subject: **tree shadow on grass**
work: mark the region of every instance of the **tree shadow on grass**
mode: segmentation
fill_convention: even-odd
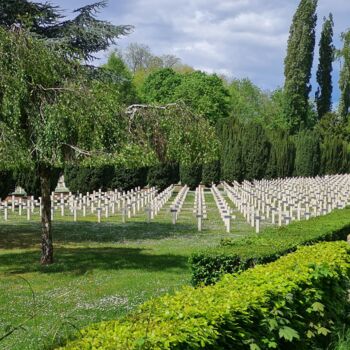
[[[111,223],[72,222],[53,222],[53,230],[54,242],[60,243],[107,242],[111,242],[138,241],[148,239],[158,239],[173,238],[177,236],[196,233],[196,228],[192,225],[178,223],[177,224],[153,222],[149,223],[139,222],[129,222],[125,224],[109,222]],[[25,249],[37,247],[40,243],[41,228],[39,223],[18,223],[6,224],[2,223],[0,226],[0,249]]]
[[[114,270],[137,269],[150,272],[155,271],[162,271],[170,269],[188,269],[188,257],[177,255],[153,255],[145,253],[144,249],[134,248],[57,248],[55,251],[55,262],[53,265],[43,266],[39,264],[39,253],[35,251],[29,251],[18,253],[9,253],[0,255],[0,265],[4,270],[6,274],[13,274],[37,272],[48,273],[54,273],[67,272],[80,275],[95,269],[102,270]]]

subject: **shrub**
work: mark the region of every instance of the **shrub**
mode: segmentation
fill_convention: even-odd
[[[228,240],[223,241],[221,246],[208,249],[204,251],[195,253],[190,257],[190,263],[192,271],[192,284],[197,285],[203,283],[207,285],[217,282],[224,273],[232,273],[249,268],[257,264],[265,263],[273,261],[281,256],[293,251],[300,245],[309,244],[320,241],[330,241],[340,239],[345,239],[350,232],[350,209],[344,209],[342,210],[337,210],[327,215],[319,217],[313,218],[307,221],[295,221],[290,224],[291,225],[266,229],[261,234],[248,237],[244,239]]]
[[[270,264],[257,267],[235,275],[227,275],[216,285],[196,289],[188,287],[172,296],[168,295],[146,302],[136,312],[121,320],[105,322],[93,325],[81,331],[81,338],[67,344],[63,349],[67,350],[108,349],[118,350],[145,349],[236,349],[262,350],[267,349],[308,349],[325,348],[329,344],[332,332],[337,331],[339,323],[343,321],[344,312],[349,304],[347,292],[350,270],[350,248],[344,241],[343,242],[321,243],[314,246],[299,248],[297,252],[288,255]]]
[[[143,168],[126,169],[126,168],[119,167],[114,169],[114,175],[112,179],[109,188],[114,189],[129,190],[138,187],[142,188],[146,186],[147,182],[147,178],[148,168],[145,167]]]
[[[15,185],[16,185],[12,172],[8,171],[1,171],[0,169],[0,199],[3,199],[7,197],[7,195],[15,190]]]
[[[196,188],[201,182],[202,178],[202,165],[196,164],[193,164],[189,165],[180,165],[180,179],[182,184],[185,185],[189,186],[192,190]]]
[[[172,184],[179,183],[179,168],[178,164],[170,163],[165,164],[161,164],[151,167],[148,172],[147,181],[150,186],[154,186],[162,190],[163,190]]]
[[[218,184],[220,181],[220,163],[219,161],[215,161],[213,162],[208,164],[204,164],[202,168],[202,182],[204,185],[209,187],[213,183]]]

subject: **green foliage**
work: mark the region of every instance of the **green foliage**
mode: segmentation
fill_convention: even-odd
[[[179,165],[176,163],[163,163],[150,167],[148,173],[147,178],[147,182],[150,186],[154,186],[162,190],[166,188],[172,184],[178,183],[180,179],[179,170]]]
[[[317,18],[316,12],[317,4],[317,0],[301,0],[297,10],[293,18],[293,22],[290,29],[290,33],[288,41],[287,55],[285,59],[285,83],[284,88],[286,100],[285,107],[285,115],[287,119],[291,133],[295,133],[309,125],[309,103],[308,99],[311,88],[309,84],[314,53],[315,41],[315,29]]]
[[[0,8],[0,25],[8,29],[14,24],[19,24],[29,30],[37,36],[47,41],[52,46],[59,50],[63,50],[70,55],[81,59],[90,60],[94,58],[93,54],[106,49],[112,44],[116,44],[116,39],[123,35],[129,34],[133,27],[128,25],[116,26],[107,21],[99,20],[96,17],[96,13],[107,5],[106,0],[104,0],[88,5],[84,6],[74,11],[75,17],[67,19],[62,16],[63,10],[57,6],[46,3],[42,4],[26,0],[12,0],[10,1],[1,1]]]
[[[339,113],[343,120],[346,120],[348,116],[350,107],[350,29],[346,32],[342,33],[341,37],[343,42],[343,47],[338,53],[338,57],[340,57],[343,62],[339,80],[339,86],[341,94],[340,98],[339,107]]]
[[[138,99],[135,86],[133,84],[132,77],[131,73],[126,65],[122,59],[117,52],[113,52],[109,55],[107,63],[103,66],[104,70],[111,74],[112,76],[113,87],[117,90],[120,96],[120,102],[127,105],[137,102]]]
[[[138,186],[143,187],[146,185],[147,173],[147,168],[126,168],[121,166],[117,167],[105,165],[104,166],[87,168],[88,167],[82,167],[71,165],[67,165],[64,172],[66,185],[74,193],[80,192],[81,193],[92,192],[101,189],[104,191],[111,189],[129,190]]]
[[[122,320],[105,322],[93,325],[81,331],[81,335],[77,340],[69,342],[63,349],[70,350],[80,350],[96,348],[103,349],[195,349],[205,348],[222,349],[232,348],[237,349],[305,349],[325,348],[330,340],[329,334],[336,330],[344,314],[344,308],[348,307],[348,285],[350,269],[349,248],[345,241],[344,242],[321,243],[314,246],[299,248],[296,252],[282,258],[275,262],[234,275],[227,275],[216,285],[196,289],[187,287],[173,295],[168,295],[145,303],[135,312]]]
[[[296,150],[294,175],[299,176],[307,177],[314,176],[318,175],[320,171],[321,153],[320,148],[320,141],[317,132],[308,130],[306,130],[301,132],[295,136],[295,142]]]
[[[333,89],[332,82],[332,65],[334,58],[335,49],[333,43],[333,29],[334,25],[333,18],[332,14],[330,14],[328,19],[324,19],[324,22],[322,30],[321,37],[319,45],[319,63],[317,73],[317,80],[319,87],[316,93],[316,100],[318,115],[319,120],[327,113],[331,111],[332,107],[332,93]]]
[[[237,119],[233,118],[224,118],[226,119],[219,120],[217,126],[217,130],[221,144],[220,156],[221,170],[221,180],[230,181],[236,180],[240,181],[244,179],[244,169],[242,149],[242,125]]]
[[[216,161],[211,163],[205,164],[202,167],[202,182],[205,186],[209,186],[208,187],[212,185],[212,183],[218,184],[221,180],[220,175],[220,161]]]
[[[216,75],[209,75],[203,72],[196,71],[194,72],[185,74],[182,76],[181,83],[175,90],[173,95],[174,101],[181,100],[196,113],[205,117],[209,120],[212,125],[215,125],[216,121],[222,118],[227,117],[229,113],[228,100],[228,92],[221,79]]]
[[[242,122],[254,121],[263,123],[267,129],[281,128],[286,129],[287,125],[283,115],[284,97],[283,91],[279,89],[270,94],[263,91],[252,83],[249,79],[235,79],[229,86],[229,99],[230,115],[238,119]]]
[[[201,182],[202,178],[202,165],[198,164],[181,164],[180,167],[180,180],[183,185],[185,185],[189,186],[192,190],[196,188]]]
[[[114,189],[118,188],[126,191],[134,188],[139,187],[144,188],[147,184],[147,180],[148,168],[144,167],[145,168],[129,168],[117,167],[113,169],[114,171],[114,175],[108,188]]]
[[[261,124],[257,123],[249,123],[243,126],[242,141],[242,152],[243,156],[242,158],[244,166],[244,178],[250,180],[257,179],[261,179],[264,177],[269,159],[270,147],[270,143],[268,139],[265,131]]]
[[[232,273],[252,267],[256,265],[273,261],[277,259],[281,256],[293,251],[300,245],[306,245],[320,241],[329,241],[341,239],[345,239],[350,231],[350,218],[349,220],[350,208],[333,212],[327,215],[311,219],[307,221],[293,222],[287,226],[265,229],[260,235],[238,240],[224,240],[220,247],[212,248],[193,254],[190,260],[192,271],[192,284],[197,285],[203,283],[207,285],[217,282],[224,273]]]
[[[15,187],[16,183],[13,177],[13,176],[12,172],[8,171],[0,171],[0,199],[2,199],[6,198],[7,195],[15,190]]]
[[[321,162],[321,170],[323,174],[332,174],[347,173],[350,169],[350,155],[349,144],[342,140],[333,136],[330,136],[325,138],[321,146],[322,153]]]
[[[264,177],[269,159],[270,145],[267,135],[261,124],[253,121],[244,124],[235,118],[227,118],[219,121],[217,128],[218,133],[221,144],[221,176],[222,180],[231,181],[235,180],[240,181],[244,179],[260,179]]]
[[[271,147],[269,160],[266,172],[266,177],[271,178],[281,177],[282,178],[287,177],[291,177],[293,174],[295,158],[295,146],[290,136],[284,132],[280,132],[276,131],[270,135]]]
[[[156,71],[148,76],[145,81],[142,87],[142,95],[145,101],[149,103],[159,103],[164,104],[169,103],[176,102],[174,96],[175,90],[181,83],[182,79],[181,75],[170,68],[165,68]]]

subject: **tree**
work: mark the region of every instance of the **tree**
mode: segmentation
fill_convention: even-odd
[[[120,96],[120,102],[129,105],[137,102],[138,98],[137,96],[136,89],[134,86],[131,73],[121,57],[118,52],[114,51],[109,55],[107,63],[101,67],[109,74],[110,81],[118,92]]]
[[[308,126],[308,115],[309,105],[308,100],[311,87],[309,84],[313,59],[315,43],[315,29],[317,18],[316,12],[317,4],[317,0],[301,0],[298,8],[293,18],[288,41],[287,54],[285,61],[285,67],[284,71],[285,77],[285,83],[284,87],[286,98],[285,109],[285,113],[289,126],[291,132],[294,133]]]
[[[170,159],[185,162],[190,162],[204,158],[215,158],[215,133],[206,120],[193,114],[184,107],[179,105],[161,107],[133,106],[126,110],[121,109],[115,89],[102,81],[92,80],[86,68],[64,51],[58,51],[49,47],[46,42],[32,37],[24,30],[7,31],[0,29],[0,115],[0,169],[35,169],[40,179],[42,203],[42,230],[41,239],[42,245],[41,264],[49,264],[53,262],[53,245],[50,212],[50,181],[53,174],[53,167],[63,168],[68,163],[80,163],[85,166],[109,164],[128,166],[145,166],[157,161]],[[187,125],[186,131],[182,125]]]
[[[218,119],[227,117],[229,113],[228,102],[228,91],[223,82],[216,74],[210,75],[196,70],[195,72],[182,75],[181,83],[175,89],[173,97],[175,101],[181,100],[195,112],[204,116],[214,125]]]
[[[124,53],[125,60],[133,74],[134,74],[139,70],[146,69],[149,67],[152,60],[153,56],[150,49],[148,45],[134,43],[130,43]]]
[[[182,76],[170,68],[165,68],[156,71],[152,73],[146,78],[142,87],[142,96],[144,100],[150,103],[168,103],[175,102],[175,96],[174,98],[176,88],[181,84],[182,80]]]
[[[318,119],[320,119],[327,113],[331,111],[332,107],[332,93],[333,89],[332,82],[332,64],[334,59],[334,55],[335,49],[333,43],[333,29],[334,25],[333,18],[332,14],[330,14],[328,19],[324,18],[324,22],[319,45],[319,63],[317,73],[317,80],[319,87],[316,93],[316,100],[318,116]]]
[[[341,37],[343,42],[343,47],[338,53],[338,57],[342,59],[342,66],[340,74],[339,85],[340,91],[341,93],[339,105],[339,113],[343,120],[346,120],[348,116],[350,107],[350,29],[349,31],[342,33]]]
[[[295,176],[312,177],[318,175],[320,171],[321,156],[319,135],[315,131],[311,130],[304,130],[295,136],[296,153],[295,160],[295,167],[294,174]]]
[[[46,2],[42,4],[26,0],[12,0],[10,1],[0,0],[0,25],[7,29],[15,25],[21,28],[26,28],[40,37],[46,39],[49,44],[59,49],[63,49],[66,53],[78,58],[86,60],[90,60],[94,58],[94,54],[102,50],[106,50],[111,44],[115,44],[119,37],[130,33],[133,27],[129,25],[116,26],[107,21],[99,20],[96,17],[97,12],[108,5],[106,0],[101,1],[79,8],[74,11],[75,17],[71,19],[67,19],[62,16],[62,10],[58,7]]]

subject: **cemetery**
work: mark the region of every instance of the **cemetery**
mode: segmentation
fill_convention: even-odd
[[[0,1],[0,350],[215,350],[350,350],[350,33],[346,5],[325,0],[261,1],[194,1],[190,2],[148,1],[25,0]]]

